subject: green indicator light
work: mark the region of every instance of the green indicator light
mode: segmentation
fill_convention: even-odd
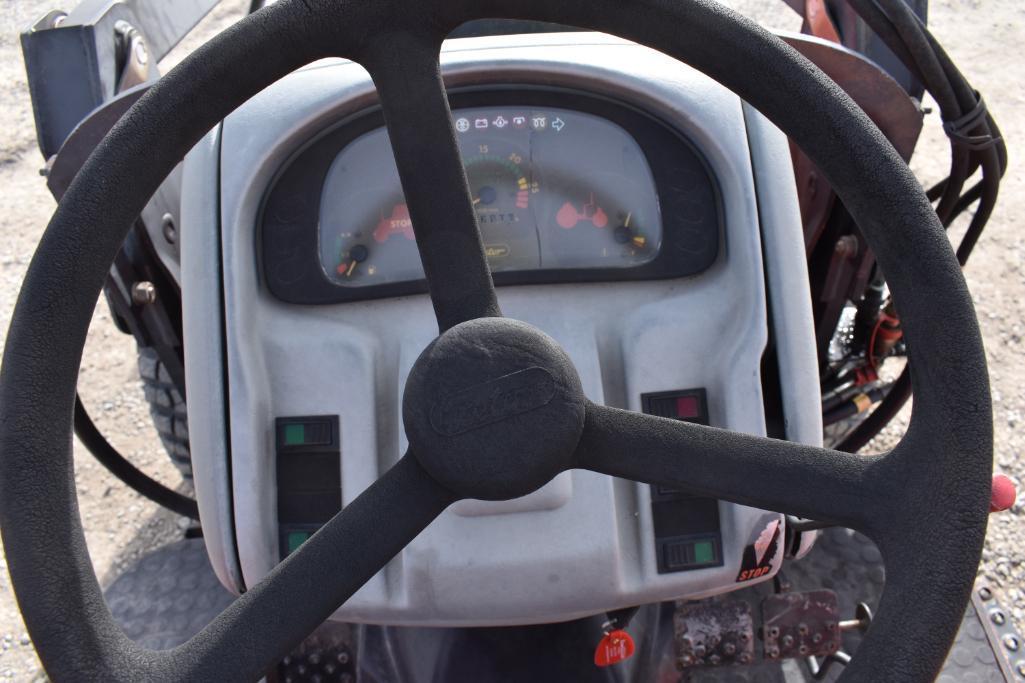
[[[311,532],[301,531],[294,532],[289,532],[287,536],[287,551],[289,555],[296,550],[311,536]]]
[[[305,444],[305,425],[301,423],[296,424],[286,424],[284,430],[284,443],[286,446],[301,445]]]
[[[699,541],[694,544],[693,548],[694,556],[694,560],[696,564],[703,564],[712,563],[714,560],[714,544],[710,541]]]

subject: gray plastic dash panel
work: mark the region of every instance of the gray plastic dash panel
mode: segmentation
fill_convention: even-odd
[[[640,394],[691,387],[707,388],[711,424],[754,434],[765,434],[759,368],[769,329],[758,208],[743,107],[737,97],[695,71],[659,53],[622,41],[592,34],[555,34],[449,41],[443,54],[443,69],[450,86],[512,83],[570,87],[612,97],[647,111],[681,131],[702,151],[719,182],[726,216],[720,259],[703,274],[687,279],[621,283],[504,287],[498,291],[505,314],[538,326],[561,343],[578,367],[586,394],[593,401],[640,411]],[[210,526],[234,519],[238,561],[246,585],[253,585],[273,567],[279,555],[275,509],[274,418],[282,415],[337,414],[341,422],[342,501],[349,502],[395,461],[405,445],[398,409],[405,378],[414,359],[437,332],[432,310],[426,296],[312,307],[291,306],[274,299],[260,284],[255,232],[260,203],[277,170],[295,150],[326,127],[373,103],[373,88],[364,69],[347,61],[333,60],[316,63],[279,81],[235,112],[223,123],[220,196],[230,430],[230,466],[197,468],[216,481],[197,483],[201,505],[222,507]],[[523,499],[501,503],[466,501],[453,506],[334,615],[339,619],[398,624],[479,626],[565,620],[625,606],[682,597],[697,598],[734,589],[744,545],[780,515],[720,502],[724,566],[661,575],[656,572],[649,487],[575,470]],[[795,337],[813,333],[800,310],[781,313],[772,323]],[[808,373],[793,371],[789,410],[801,409],[792,396],[818,392]],[[804,259],[800,241],[767,254],[780,268]],[[221,378],[190,373],[189,396],[204,395]],[[223,581],[232,554],[223,548],[210,554]],[[793,193],[793,182],[784,177],[757,190]],[[769,136],[762,143],[784,155],[785,139]],[[186,306],[211,305],[196,291],[186,293]],[[182,264],[185,269],[217,267],[209,258]],[[229,485],[234,508],[225,516],[227,495],[208,501]],[[762,216],[763,220],[787,219],[786,211]],[[793,436],[812,439],[805,424]],[[214,453],[195,453],[197,459],[219,457]]]

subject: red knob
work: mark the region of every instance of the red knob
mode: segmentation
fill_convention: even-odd
[[[990,507],[990,513],[995,512],[1004,511],[1010,508],[1014,505],[1016,498],[1016,488],[1014,484],[1006,475],[1000,474],[995,474],[992,480],[992,487]]]

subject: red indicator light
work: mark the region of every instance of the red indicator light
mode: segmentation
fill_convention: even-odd
[[[693,419],[701,417],[700,402],[698,396],[681,396],[676,398],[676,416],[680,419]]]

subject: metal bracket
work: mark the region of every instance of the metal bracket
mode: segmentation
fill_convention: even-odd
[[[156,65],[220,0],[85,0],[69,13],[50,11],[20,35],[36,125],[38,144],[46,159],[54,155],[68,135],[89,113],[126,87],[158,77]],[[139,45],[144,35],[145,60],[140,61]],[[133,61],[131,75],[127,80],[123,68]]]

